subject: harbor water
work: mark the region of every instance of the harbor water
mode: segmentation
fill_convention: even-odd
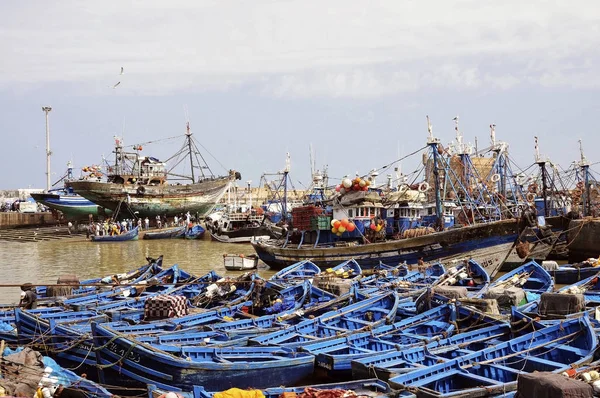
[[[238,275],[240,271],[226,271],[223,264],[223,254],[254,254],[251,244],[227,244],[211,241],[208,235],[201,240],[172,239],[168,240],[145,240],[109,243],[98,243],[80,239],[76,241],[64,239],[26,243],[0,241],[0,274],[2,278],[0,285],[20,284],[28,282],[34,284],[54,284],[60,275],[75,274],[80,280],[123,272],[140,266],[146,263],[145,257],[164,256],[163,267],[179,264],[185,270],[199,276],[213,269],[220,275]],[[0,287],[0,304],[18,303],[21,290],[17,287]],[[264,264],[259,263],[259,274],[267,278],[275,272],[270,270]]]

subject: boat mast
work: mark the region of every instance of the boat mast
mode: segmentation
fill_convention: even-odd
[[[287,153],[286,154],[286,159],[285,168],[283,172],[284,193],[282,203],[282,216],[287,222],[287,184],[288,176],[290,169],[290,156],[289,152]]]
[[[191,174],[192,183],[195,183],[194,168],[193,158],[192,149],[191,136],[192,134],[190,129],[189,120],[186,124],[186,138],[188,146],[190,160]]]
[[[431,149],[433,156],[433,164],[434,186],[435,191],[436,211],[436,222],[438,231],[443,229],[443,215],[442,202],[440,192],[439,172],[438,163],[438,145],[440,144],[440,140],[434,137],[432,133],[432,126],[430,122],[429,116],[426,116],[427,119],[428,135],[427,145],[431,147]]]
[[[582,145],[582,141],[583,140],[579,139],[580,155],[580,166],[582,173],[583,181],[585,185],[585,191],[583,197],[583,215],[587,216],[591,215],[591,196],[589,178],[589,163],[586,158],[584,154]]]
[[[51,176],[50,165],[51,159],[50,142],[49,119],[49,112],[53,109],[49,106],[42,107],[42,111],[45,112],[46,136],[46,163],[47,169],[46,174],[47,180],[46,182],[47,186],[46,191],[49,192],[51,188]]]
[[[538,142],[538,138],[539,137],[535,136],[535,150],[536,162],[540,168],[541,172],[542,184],[542,195],[544,206],[544,216],[547,217],[549,216],[548,206],[547,199],[547,178],[546,161],[541,158],[540,156]]]
[[[498,190],[501,195],[506,199],[506,175],[507,171],[506,160],[506,151],[507,147],[506,143],[502,142],[496,141],[495,129],[496,125],[491,123],[490,128],[490,135],[492,150],[496,155],[496,171],[500,178],[498,182]]]

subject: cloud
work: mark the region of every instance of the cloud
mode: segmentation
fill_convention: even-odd
[[[0,65],[0,88],[13,89],[21,85],[34,86],[63,81],[75,92],[113,95],[105,88],[115,83],[121,66],[126,68],[119,94],[157,94],[199,90],[228,90],[244,87],[278,97],[335,97],[368,98],[427,88],[479,89],[507,90],[520,83],[564,88],[588,80],[587,88],[600,85],[591,66],[598,62],[600,42],[600,9],[593,0],[551,5],[542,0],[524,3],[513,0],[491,3],[466,0],[451,2],[412,1],[352,2],[337,0],[322,2],[306,0],[238,2],[234,1],[144,1],[129,3],[108,0],[100,3],[61,1],[46,3],[37,8],[19,3],[1,5],[0,30],[3,61]],[[572,62],[589,65],[572,74],[568,71]]]

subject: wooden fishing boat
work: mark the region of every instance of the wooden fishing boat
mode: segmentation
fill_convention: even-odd
[[[597,344],[597,337],[587,316],[569,320],[474,352],[463,352],[453,358],[416,369],[388,379],[392,388],[403,389],[411,389],[424,397],[459,397],[491,396],[516,389],[518,374],[539,371],[548,371],[559,373],[591,361]]]
[[[134,240],[138,240],[138,228],[137,226],[128,231],[118,235],[113,235],[91,236],[91,241],[96,242],[117,242]]]
[[[204,235],[205,231],[205,230],[201,225],[197,224],[189,228],[185,231],[184,238],[187,239],[199,239]]]
[[[208,390],[220,390],[232,387],[245,388],[264,388],[282,385],[293,385],[314,372],[314,356],[306,353],[298,353],[282,347],[228,347],[216,348],[189,346],[173,346],[169,349],[163,345],[160,350],[149,345],[137,341],[94,322],[92,328],[100,379],[101,383],[110,383],[111,377],[115,376],[119,378],[126,377],[145,385],[150,379],[159,387],[169,389],[192,390],[194,385],[201,385]]]
[[[286,241],[256,241],[251,243],[263,262],[276,269],[285,267],[308,258],[322,269],[330,268],[346,260],[355,259],[366,269],[372,268],[382,262],[416,264],[421,257],[426,261],[438,260],[445,263],[462,257],[463,253],[470,252],[472,258],[482,264],[491,276],[495,275],[503,260],[503,256],[498,256],[499,252],[508,252],[518,237],[518,220],[505,220],[446,230],[417,237],[373,243],[342,246],[330,244],[312,245],[293,245]]]
[[[418,315],[400,320],[391,325],[380,326],[369,332],[356,333],[346,337],[303,345],[300,349],[313,354],[317,357],[316,366],[322,367],[330,371],[342,372],[351,370],[351,361],[367,357],[372,358],[387,352],[401,352],[412,347],[437,347],[481,339],[485,333],[496,338],[504,333],[506,337],[510,337],[510,325],[499,319],[480,313],[472,308],[461,306],[456,308],[454,304],[446,304]],[[453,340],[449,337],[456,333],[461,334],[462,329],[469,332]],[[369,369],[382,361],[374,360],[365,367]],[[480,333],[479,329],[486,326],[490,329]],[[502,326],[502,333],[498,332],[498,326]],[[372,377],[355,375],[352,377]]]
[[[163,239],[182,238],[186,231],[186,226],[181,226],[179,227],[171,228],[162,230],[145,232],[142,239]]]
[[[313,393],[318,396],[326,395],[328,392],[337,393],[342,391],[346,391],[360,397],[383,398],[391,396],[392,391],[388,384],[380,380],[374,379],[352,381],[323,384],[307,385],[296,387],[275,387],[264,389],[261,392],[265,398],[279,398],[288,394],[292,394]],[[203,386],[195,386],[192,392],[177,392],[183,398],[212,398],[215,393],[206,391]],[[167,393],[167,390],[158,389],[154,384],[148,384],[148,398],[158,398]]]
[[[600,267],[589,266],[585,267],[576,266],[572,264],[566,264],[560,265],[558,267],[551,270],[547,270],[550,275],[554,278],[555,284],[564,285],[571,285],[577,282],[595,275],[600,272]]]
[[[73,283],[73,287],[69,289],[61,289],[61,292],[67,292],[73,295],[85,294],[103,288],[96,286],[84,286],[87,285],[104,284],[108,285],[117,284],[126,284],[137,283],[147,279],[162,271],[163,256],[162,255],[155,259],[147,256],[148,263],[138,268],[123,273],[108,275],[104,277],[88,279],[81,281],[74,281],[71,279],[68,283]],[[35,288],[39,300],[47,296],[48,286],[40,286]],[[55,291],[50,293],[54,295]]]
[[[545,270],[535,261],[530,261],[525,264],[502,276],[490,284],[488,288],[483,290],[475,296],[479,298],[496,298],[500,306],[525,305],[538,299],[542,293],[551,292],[554,287],[554,281],[549,273]]]
[[[474,296],[482,290],[487,288],[490,283],[490,276],[480,264],[473,260],[469,259],[450,268],[432,284],[433,289],[445,287],[452,287],[465,288],[470,296]]]
[[[226,270],[231,271],[245,271],[255,269],[257,268],[259,260],[257,255],[229,254],[224,254],[223,256],[224,266]]]
[[[114,163],[106,168],[106,181],[101,181],[96,178],[86,178],[66,182],[65,187],[98,205],[118,213],[126,210],[139,217],[174,216],[187,212],[203,217],[211,210],[220,199],[231,182],[241,178],[240,173],[230,170],[227,176],[205,175],[206,165],[197,164],[196,157],[192,155],[192,151],[197,152],[197,146],[188,127],[185,145],[174,157],[185,156],[184,151],[189,153],[191,176],[177,175],[178,179],[189,179],[188,183],[168,183],[170,171],[165,162],[150,156],[142,156],[138,151],[132,152],[126,151],[121,138],[115,138]],[[199,179],[194,170],[203,170]]]
[[[395,318],[400,299],[396,292],[387,292],[360,301],[340,309],[327,312],[316,318],[303,321],[291,327],[254,338],[249,340],[249,344],[258,345],[275,345],[294,348],[322,339],[328,339],[346,335],[367,328],[374,328],[386,322],[392,322]]]
[[[303,280],[313,278],[321,272],[320,268],[309,260],[304,260],[291,265],[275,273],[270,279],[273,282],[282,284],[289,283],[296,283]]]

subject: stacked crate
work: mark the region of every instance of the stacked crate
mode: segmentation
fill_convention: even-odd
[[[299,230],[311,230],[312,228],[311,222],[313,217],[315,217],[321,214],[323,209],[312,205],[310,206],[297,207],[292,209],[292,223],[293,227]]]
[[[327,230],[331,229],[331,224],[332,218],[329,216],[320,215],[318,216],[313,216],[311,219],[311,229],[314,230]]]

